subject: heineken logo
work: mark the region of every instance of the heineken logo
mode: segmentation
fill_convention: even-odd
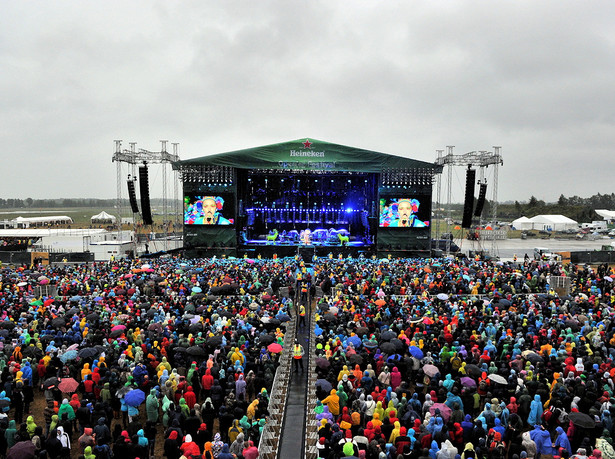
[[[305,141],[300,143],[303,145],[302,149],[296,150],[290,150],[290,157],[318,157],[323,158],[325,155],[325,151],[316,151],[312,150],[313,142],[310,142],[308,138]]]

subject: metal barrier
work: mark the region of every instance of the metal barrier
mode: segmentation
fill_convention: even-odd
[[[314,370],[316,367],[316,359],[315,346],[310,345],[310,349],[307,369],[308,374],[306,403],[305,414],[305,459],[318,459],[318,453],[317,447],[318,437],[318,428],[319,424],[315,417],[315,409],[317,401],[316,392],[316,383],[317,375]],[[316,323],[314,319],[315,311],[312,311],[310,323],[309,342],[315,343],[315,336],[314,331]],[[316,305],[320,298],[316,297]]]
[[[259,453],[259,457],[263,459],[277,459],[281,433],[283,424],[287,400],[287,395],[289,386],[292,367],[292,349],[295,338],[296,330],[296,322],[297,318],[295,314],[290,322],[287,322],[283,350],[281,354],[278,367],[274,379],[268,407],[269,411],[269,416],[263,430],[258,447]]]

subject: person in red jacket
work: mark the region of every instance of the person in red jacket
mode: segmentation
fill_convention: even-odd
[[[203,399],[206,399],[205,400],[210,396],[211,392],[211,388],[214,382],[214,378],[211,374],[211,370],[208,368],[206,371],[205,375],[201,378],[201,386],[203,390]]]
[[[253,441],[249,441],[248,444],[248,448],[244,449],[242,453],[244,458],[245,459],[258,459],[259,455],[259,452],[256,446],[255,447]]]
[[[196,396],[193,390],[192,386],[188,386],[186,391],[184,394],[184,398],[188,407],[192,410],[197,401]]]

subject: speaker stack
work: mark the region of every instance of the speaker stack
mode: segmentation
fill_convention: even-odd
[[[472,216],[474,204],[474,194],[475,188],[476,170],[468,168],[466,172],[466,181],[465,196],[463,212],[462,228],[470,228],[472,224]]]
[[[135,187],[135,183],[136,178],[132,179],[130,175],[128,177],[127,183],[128,187],[129,199],[132,211],[133,214],[138,213],[139,213],[139,210],[136,196]]]
[[[481,183],[480,185],[478,198],[474,212],[474,216],[479,217],[481,216],[485,202],[486,197],[487,185],[486,183]]]
[[[148,167],[144,162],[144,165],[139,167],[139,179],[140,195],[143,225],[152,225],[153,221],[151,212],[149,190],[148,171]]]

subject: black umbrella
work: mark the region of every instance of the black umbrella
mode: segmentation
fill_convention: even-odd
[[[330,313],[326,313],[323,315],[323,319],[327,321],[334,322],[338,319],[336,317],[334,314]]]
[[[8,338],[9,334],[10,334],[9,330],[5,329],[1,329],[0,332],[0,337],[4,338]]]
[[[186,352],[188,355],[195,356],[204,356],[207,354],[205,350],[201,346],[195,345],[197,346],[192,346],[188,348],[187,348]]]
[[[466,373],[473,377],[480,377],[482,374],[482,370],[477,366],[473,364],[469,364],[465,366]]]
[[[97,312],[91,312],[93,313],[89,313],[86,317],[87,320],[91,321],[95,321],[99,320],[100,316]]]
[[[222,343],[223,337],[220,335],[215,335],[215,336],[208,338],[206,342],[207,342],[208,345],[213,346],[218,346]]]
[[[87,347],[89,348],[84,348],[80,350],[79,349],[78,356],[83,359],[91,358],[99,354],[99,352],[96,348],[92,347]]]
[[[534,352],[528,352],[524,357],[528,360],[534,365],[538,364],[539,363],[544,363],[544,361],[542,357],[538,354]]]
[[[124,333],[124,330],[122,329],[117,329],[112,331],[111,331],[109,335],[112,338],[116,338],[120,336]]]
[[[32,441],[22,441],[13,445],[9,450],[7,455],[7,459],[34,459],[36,456],[35,447]]]
[[[356,365],[362,365],[363,363],[363,359],[361,355],[357,354],[351,354],[348,359],[351,364]]]
[[[584,413],[578,412],[571,412],[568,416],[570,421],[576,426],[587,429],[594,429],[596,424],[594,420],[588,415]]]
[[[132,391],[134,388],[130,386],[122,386],[121,388],[116,391],[116,396],[121,398],[121,397],[125,396],[128,392]]]
[[[71,307],[66,313],[67,316],[72,316],[79,313],[80,311],[80,309],[76,307]]]
[[[47,378],[43,383],[43,387],[46,389],[49,388],[56,386],[59,382],[58,378],[54,376],[54,377]]]
[[[404,343],[400,340],[396,338],[394,338],[389,342],[395,346],[396,351],[399,351],[405,348],[405,347]]]
[[[329,360],[323,357],[317,357],[315,360],[316,365],[317,367],[322,369],[326,369],[330,367],[330,363]]]
[[[262,335],[259,339],[259,344],[262,345],[268,345],[274,342],[275,340],[274,336],[273,336],[269,334],[265,334],[267,335]]]
[[[190,333],[197,333],[203,330],[202,324],[200,323],[194,323],[196,324],[191,324],[188,329]]]
[[[386,330],[380,336],[382,340],[387,341],[392,340],[392,339],[397,337],[397,334],[391,330]]]
[[[60,328],[66,325],[66,319],[63,317],[58,317],[54,319],[53,319],[51,323],[52,323],[52,326],[56,328]]]
[[[358,327],[355,333],[361,337],[364,335],[366,335],[369,333],[369,329],[366,327]]]
[[[325,379],[317,379],[315,383],[316,387],[321,389],[323,391],[328,393],[332,390],[332,386],[330,382]]]
[[[388,354],[394,354],[395,352],[395,347],[392,343],[386,342],[380,346],[380,349],[383,353]]]
[[[0,322],[0,327],[11,330],[14,328],[15,328],[16,324],[14,322],[5,320]]]
[[[187,348],[181,347],[177,347],[173,349],[173,353],[174,352],[178,353],[183,354],[187,353]]]
[[[23,356],[26,357],[35,357],[38,353],[39,351],[37,347],[33,346],[27,346],[22,352]]]

